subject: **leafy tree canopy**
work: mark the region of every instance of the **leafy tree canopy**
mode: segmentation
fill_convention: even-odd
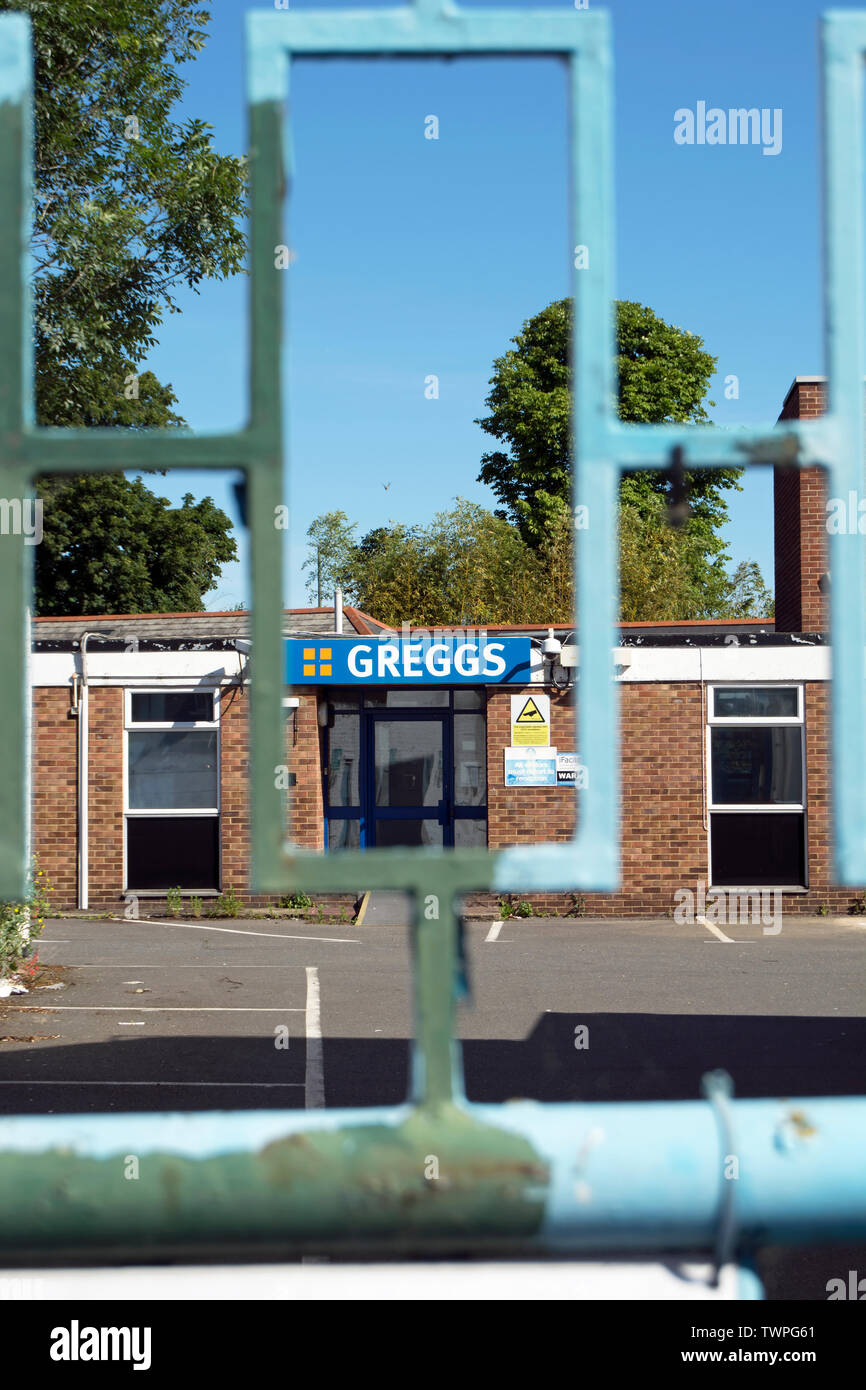
[[[178,123],[172,112],[186,85],[181,70],[203,47],[210,10],[194,0],[0,0],[0,11],[25,11],[32,20],[35,64],[35,200],[33,234],[36,406],[40,425],[149,427],[182,425],[173,388],[143,366],[166,313],[178,312],[177,290],[240,272],[246,242],[240,225],[246,209],[245,161],[215,152],[209,126],[195,118]],[[37,593],[41,612],[104,610],[103,594],[112,591],[114,611],[145,611],[165,589],[161,576],[165,560],[154,537],[138,547],[136,562],[129,571],[110,520],[115,519],[119,484],[103,474],[81,483],[43,484],[45,540],[37,553]],[[212,543],[214,525],[224,525],[224,558],[236,558],[228,519],[209,501],[180,509],[178,526],[194,544],[189,552],[172,552],[186,574],[179,582],[189,594],[185,607],[202,607],[194,578],[209,572],[198,563]],[[74,534],[73,500],[87,504],[92,580],[75,564],[76,583],[54,588],[59,537]],[[154,517],[167,505],[155,497],[147,506]],[[126,571],[118,589],[107,576]],[[170,527],[158,532],[167,544]]]
[[[157,341],[155,333],[166,312],[177,311],[175,292],[180,284],[195,288],[206,278],[224,278],[242,269],[246,243],[238,221],[245,215],[245,161],[215,152],[209,126],[197,119],[177,123],[172,112],[186,85],[180,69],[203,48],[210,9],[195,0],[0,0],[0,10],[26,10],[32,20],[35,64],[35,208],[33,241],[38,415],[41,423],[53,425],[106,424],[166,425],[179,422],[170,388],[149,377],[132,411],[124,392],[125,381]]]
[[[335,510],[323,514],[315,519],[307,531],[308,555],[301,568],[307,572],[306,584],[307,596],[311,604],[317,604],[320,598],[327,604],[337,588],[342,589],[348,599],[352,583],[349,558],[354,550],[356,524],[350,522],[343,510]]]
[[[529,544],[539,545],[552,528],[555,516],[570,508],[572,467],[569,352],[571,339],[572,300],[555,301],[524,324],[511,349],[495,361],[486,404],[491,413],[475,423],[508,448],[484,454],[478,480],[490,485],[502,505],[499,514],[516,523]],[[616,338],[619,418],[634,423],[709,422],[703,403],[717,359],[705,351],[702,338],[666,323],[645,306],[622,300],[616,304]],[[727,518],[724,491],[736,486],[741,469],[696,470],[688,474],[692,520],[712,554],[714,529]],[[621,494],[636,506],[651,510],[651,496],[668,494],[668,481],[658,472],[645,472],[624,477]]]
[[[477,504],[458,498],[454,507],[436,514],[428,525],[392,524],[374,529],[356,543],[354,526],[343,512],[328,513],[316,519],[307,532],[313,547],[320,547],[326,566],[349,600],[387,624],[398,626],[404,621],[425,626],[507,623],[571,623],[575,609],[569,514],[559,513],[541,545],[531,547],[514,525]],[[686,528],[675,530],[664,524],[664,499],[654,496],[642,508],[625,501],[620,510],[621,617],[628,621],[667,620],[707,617],[771,616],[773,599],[762,584],[757,565],[743,564],[731,578],[720,563],[709,570],[711,582],[696,583],[695,551],[701,552],[701,540]],[[314,549],[306,565],[316,566]]]
[[[42,615],[197,611],[203,608],[202,595],[217,585],[221,564],[236,557],[235,541],[227,534],[232,522],[208,497],[198,502],[187,493],[180,508],[172,507],[166,498],[156,496],[139,478],[131,481],[121,474],[105,475],[61,475],[39,481],[38,492],[43,501],[43,538],[39,547],[36,581],[36,611]]]

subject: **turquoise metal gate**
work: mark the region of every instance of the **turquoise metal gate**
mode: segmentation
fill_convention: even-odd
[[[604,11],[460,11],[451,4],[420,0],[394,9],[252,13],[248,21],[252,230],[250,418],[244,431],[227,436],[34,428],[31,398],[31,330],[25,261],[29,236],[31,80],[28,22],[17,14],[0,19],[0,179],[9,213],[0,247],[0,493],[23,496],[36,472],[185,467],[244,469],[253,544],[253,886],[261,891],[403,888],[414,894],[413,942],[417,1025],[411,1102],[383,1110],[134,1116],[16,1118],[0,1121],[0,1247],[10,1256],[80,1250],[116,1259],[195,1251],[352,1251],[712,1249],[719,1263],[759,1242],[866,1237],[866,1099],[734,1102],[717,1078],[702,1101],[673,1104],[468,1105],[463,1097],[453,1015],[458,949],[457,895],[467,890],[614,890],[619,876],[617,714],[611,686],[616,590],[616,509],[620,469],[776,464],[825,467],[837,496],[863,487],[862,93],[866,14],[834,12],[824,20],[827,251],[826,288],[830,413],[819,421],[733,432],[686,426],[625,426],[614,420],[613,327],[612,61],[609,19]],[[273,772],[282,760],[281,556],[282,426],[280,391],[281,276],[274,271],[274,248],[281,244],[283,109],[291,56],[556,54],[570,66],[572,134],[572,241],[590,249],[589,267],[573,271],[575,501],[590,518],[577,551],[581,686],[577,748],[594,750],[574,842],[498,852],[409,850],[316,856],[283,842],[283,796]],[[866,722],[863,718],[863,653],[866,646],[866,568],[858,536],[831,536],[836,864],[840,883],[866,881]],[[24,546],[0,546],[3,661],[0,897],[20,896],[24,878],[27,715],[25,616],[29,583]],[[123,1154],[152,1154],[132,1199],[123,1177]],[[447,1182],[425,1178],[431,1153]],[[739,1159],[739,1181],[725,1179],[730,1155]]]

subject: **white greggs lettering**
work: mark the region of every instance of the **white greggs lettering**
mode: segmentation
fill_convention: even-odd
[[[388,675],[394,679],[420,677],[426,673],[435,678],[448,678],[453,672],[462,677],[494,678],[502,675],[506,668],[503,644],[498,642],[464,642],[451,649],[448,644],[440,642],[429,643],[422,640],[352,645],[348,653],[348,670],[358,679],[384,678]]]

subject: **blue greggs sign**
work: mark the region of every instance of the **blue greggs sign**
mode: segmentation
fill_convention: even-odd
[[[326,637],[286,639],[286,683],[290,685],[347,685],[358,684],[445,685],[513,683],[523,685],[531,680],[531,643],[529,637],[489,637],[482,632],[475,636],[435,635],[400,637]]]

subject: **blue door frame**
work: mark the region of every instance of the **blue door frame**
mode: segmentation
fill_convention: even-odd
[[[359,821],[359,847],[363,849],[375,847],[375,820],[402,820],[431,819],[443,826],[442,846],[455,847],[455,825],[459,820],[487,821],[487,794],[482,805],[457,804],[455,795],[454,714],[468,711],[454,710],[453,691],[447,707],[438,706],[409,708],[365,705],[362,689],[359,693],[359,804],[355,806],[332,805],[329,794],[330,728],[326,730],[326,746],[322,777],[325,850],[330,847],[330,819]],[[442,726],[443,798],[437,807],[375,807],[375,767],[374,744],[376,722],[389,720],[393,722],[440,722]],[[483,702],[477,712],[485,713]]]
[[[454,847],[453,749],[453,723],[450,711],[385,709],[362,711],[362,737],[365,747],[361,771],[362,827],[363,843],[370,848],[376,845],[376,820],[405,821],[427,819],[433,820],[443,828],[442,846]],[[375,733],[377,724],[389,722],[410,723],[439,723],[441,732],[442,782],[442,797],[437,806],[414,806],[376,807],[375,745]]]

